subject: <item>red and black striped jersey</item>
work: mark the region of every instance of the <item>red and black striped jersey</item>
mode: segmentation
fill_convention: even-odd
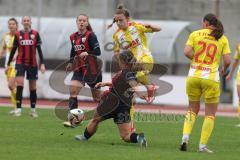
[[[101,51],[100,48],[99,43],[95,34],[93,33],[95,32],[88,31],[83,34],[81,34],[78,32],[74,32],[70,37],[71,43],[72,45],[70,57],[70,62],[74,64],[74,69],[75,71],[78,70],[84,75],[89,76],[95,76],[101,72],[102,62],[99,61],[102,61],[98,59],[97,56],[101,55]],[[79,55],[84,52],[86,52],[89,54],[85,60],[80,58]]]
[[[22,30],[18,32],[17,32],[15,36],[15,41],[14,39],[13,47],[17,47],[18,49],[18,55],[16,60],[16,64],[22,64],[26,66],[30,66],[34,67],[37,66],[37,62],[36,53],[37,47],[41,45],[42,42],[39,33],[35,30],[31,30],[28,32],[24,32],[26,31]]]

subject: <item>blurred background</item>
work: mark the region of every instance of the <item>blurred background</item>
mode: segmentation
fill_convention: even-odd
[[[112,42],[112,36],[116,26],[106,31],[106,26],[111,23],[116,8],[118,4],[123,4],[130,11],[132,18],[136,21],[157,24],[161,26],[162,31],[154,34],[148,35],[149,41],[149,45],[155,58],[155,65],[153,74],[157,76],[161,71],[159,71],[159,65],[163,65],[167,67],[168,71],[161,79],[173,84],[173,90],[165,95],[159,96],[154,103],[161,104],[174,104],[187,105],[187,98],[185,94],[185,80],[189,67],[189,61],[183,55],[183,48],[189,33],[201,27],[201,21],[203,16],[208,13],[215,13],[223,23],[225,29],[225,33],[229,40],[233,57],[237,43],[240,42],[240,23],[239,19],[240,11],[240,0],[0,0],[0,41],[2,42],[3,35],[7,30],[7,20],[11,17],[16,17],[20,23],[21,16],[28,15],[32,17],[33,23],[33,28],[39,30],[43,43],[43,52],[46,59],[46,65],[49,72],[44,75],[40,75],[38,84],[39,86],[38,95],[42,98],[47,98],[60,99],[68,96],[59,94],[49,89],[48,79],[57,66],[68,59],[70,52],[70,42],[69,38],[70,34],[76,30],[75,18],[81,13],[86,13],[90,18],[90,22],[96,34],[101,45],[102,57],[104,64],[103,71],[105,75],[104,81],[110,79],[109,73],[111,61],[112,51],[106,50],[106,46]],[[233,81],[225,84],[223,80],[222,86],[223,90],[221,97],[222,103],[231,103],[237,101]],[[9,95],[6,84],[6,80],[3,69],[4,65],[4,57],[0,61],[0,96],[5,97]],[[23,95],[28,96],[27,89]],[[171,97],[175,97],[174,102]]]

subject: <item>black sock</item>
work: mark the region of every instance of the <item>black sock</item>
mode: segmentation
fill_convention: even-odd
[[[138,141],[137,140],[138,134],[136,133],[132,133],[130,136],[130,142],[133,143],[137,143]]]
[[[89,139],[92,135],[88,132],[87,127],[84,132],[84,137],[87,139]]]
[[[36,104],[37,98],[36,90],[31,90],[30,93],[30,98],[31,108],[35,108]]]
[[[77,97],[70,97],[69,100],[69,108],[70,110],[78,108],[78,102]]]
[[[16,97],[16,106],[17,108],[21,108],[22,102],[22,98],[23,86],[17,86]]]

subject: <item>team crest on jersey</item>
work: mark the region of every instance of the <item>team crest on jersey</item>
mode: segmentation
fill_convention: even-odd
[[[84,37],[83,39],[82,37],[82,42],[85,43],[86,39],[86,37]]]
[[[31,39],[34,39],[35,37],[34,33],[33,35],[32,33],[30,36]]]

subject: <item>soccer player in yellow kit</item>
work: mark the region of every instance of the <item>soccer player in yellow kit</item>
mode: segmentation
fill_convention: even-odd
[[[147,102],[150,103],[154,100],[154,94],[156,89],[155,85],[151,84],[151,82],[149,82],[148,74],[150,73],[153,68],[154,60],[152,56],[151,52],[148,46],[147,39],[145,33],[149,33],[161,31],[160,27],[154,25],[146,24],[142,24],[132,21],[129,11],[126,9],[121,5],[119,5],[116,10],[112,24],[108,26],[108,28],[112,27],[113,23],[117,23],[118,29],[115,33],[114,32],[113,38],[115,45],[114,52],[117,56],[121,51],[125,50],[129,50],[133,53],[135,58],[137,59],[137,64],[141,67],[139,67],[141,71],[137,72],[137,81],[145,85],[148,91],[148,95]],[[132,105],[130,112],[130,114],[133,121],[134,118],[134,106]],[[130,130],[134,131],[135,130],[134,125],[133,123],[132,125],[132,129]]]
[[[7,64],[10,54],[10,52],[13,46],[14,36],[15,38],[15,33],[17,32],[18,28],[18,23],[16,19],[15,18],[11,18],[8,20],[8,24],[9,32],[5,33],[4,36],[3,41],[2,48],[0,52],[0,57],[5,54],[6,54],[5,67],[6,69]],[[12,110],[8,113],[13,114],[15,109],[16,103],[16,85],[15,76],[16,76],[15,63],[17,62],[13,61],[10,65],[8,71],[5,71],[8,83],[8,86],[11,92],[11,100],[14,107],[14,110]]]
[[[240,119],[240,68],[239,64],[240,56],[240,43],[239,43],[236,48],[236,50],[234,58],[234,62],[232,66],[232,68],[229,74],[227,75],[226,80],[230,80],[232,77],[236,68],[238,67],[238,71],[236,79],[237,83],[237,90],[239,99],[238,108],[238,115]],[[240,127],[240,124],[237,124],[239,125],[235,125],[238,127]]]
[[[184,123],[183,129],[183,133],[182,142],[180,148],[181,151],[187,151],[187,146],[192,129],[200,108],[200,99],[202,95],[204,97],[205,105],[205,117],[202,128],[200,141],[199,146],[199,152],[203,152],[212,153],[212,151],[207,148],[207,143],[214,127],[215,114],[217,110],[219,101],[220,92],[219,73],[218,69],[222,57],[224,65],[221,71],[222,76],[226,71],[230,63],[230,49],[227,37],[223,35],[224,31],[223,25],[219,19],[213,14],[208,14],[204,16],[202,24],[203,29],[198,30],[191,33],[187,41],[184,51],[185,56],[191,60],[191,63],[186,85],[186,89],[189,101],[189,106]]]
[[[148,102],[150,103],[153,101],[156,88],[149,80],[148,76],[150,72],[151,72],[153,68],[154,60],[150,50],[147,43],[147,38],[145,34],[146,33],[148,33],[157,32],[161,30],[159,26],[147,24],[144,25],[139,23],[133,22],[131,22],[130,15],[130,14],[127,10],[122,7],[124,6],[119,6],[116,11],[114,17],[114,23],[115,21],[119,29],[114,33],[113,37],[115,44],[116,45],[114,50],[115,54],[117,54],[121,51],[126,50],[130,50],[134,55],[134,56],[137,60],[137,65],[139,65],[139,70],[136,75],[137,79],[141,84],[145,85],[148,91]]]

